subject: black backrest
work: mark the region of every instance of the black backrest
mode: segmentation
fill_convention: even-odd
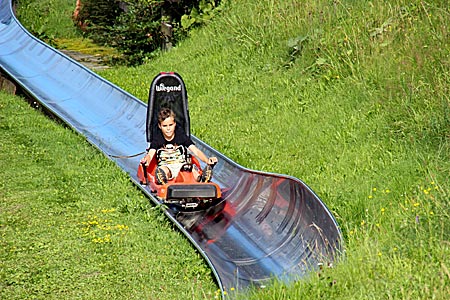
[[[172,72],[168,73],[162,72],[154,78],[150,86],[147,112],[146,135],[148,144],[152,142],[152,138],[159,129],[157,116],[161,108],[167,107],[173,110],[176,115],[176,119],[177,127],[183,128],[188,136],[190,136],[190,120],[188,106],[187,92],[183,81],[179,74]]]

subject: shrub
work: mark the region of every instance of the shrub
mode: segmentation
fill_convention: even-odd
[[[115,47],[125,55],[127,64],[133,65],[141,63],[144,59],[150,57],[153,52],[166,47],[168,43],[174,45],[186,36],[191,29],[202,24],[211,19],[216,10],[219,0],[197,0],[193,1],[183,0],[172,1],[156,0],[129,0],[121,1],[115,0],[111,1],[105,0],[101,1],[85,0],[78,16],[75,21],[85,33],[97,43]],[[167,24],[165,33],[162,24]]]

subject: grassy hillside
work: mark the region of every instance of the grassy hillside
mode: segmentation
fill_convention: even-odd
[[[448,226],[449,222],[450,126],[450,36],[447,22],[450,12],[446,1],[262,1],[228,1],[221,17],[173,51],[140,68],[114,70],[103,75],[145,100],[150,78],[159,71],[175,70],[183,75],[188,87],[193,131],[198,136],[244,166],[260,170],[290,174],[301,178],[314,189],[334,213],[343,230],[347,246],[345,260],[320,276],[312,276],[311,280],[286,287],[281,284],[262,292],[255,291],[253,299],[300,299],[309,297],[340,299],[445,299],[450,292],[450,268],[446,258],[450,253]]]
[[[450,12],[447,1],[275,1],[224,1],[222,15],[203,28],[193,33],[190,39],[145,65],[137,68],[116,68],[100,74],[142,99],[146,99],[150,81],[159,71],[176,71],[182,75],[188,88],[193,133],[240,164],[255,169],[293,175],[305,181],[323,200],[333,212],[342,228],[346,244],[345,258],[331,268],[312,275],[310,279],[288,286],[278,283],[264,290],[252,292],[241,299],[291,299],[314,298],[349,299],[445,299],[450,292],[449,190],[450,158],[450,41],[448,22]],[[213,288],[200,270],[203,292],[192,297],[214,298]],[[73,137],[74,157],[83,157],[90,147],[77,145],[82,142]],[[8,156],[4,154],[2,161],[10,173],[24,168],[20,163],[7,164]],[[125,203],[140,203],[137,195],[130,200],[115,199],[110,207],[122,207]],[[120,213],[121,217],[133,220],[144,214],[145,208],[134,214]],[[155,298],[169,299],[179,296],[166,290]],[[175,243],[187,243],[174,233],[170,238]],[[18,135],[14,126],[3,129],[12,136]],[[15,227],[6,221],[1,221],[5,232]],[[10,208],[1,212],[5,220],[13,215]],[[7,263],[18,263],[18,258],[6,256]],[[34,114],[28,109],[20,107],[20,114]],[[1,199],[9,199],[18,193],[10,192]],[[132,187],[124,183],[124,189],[134,194]],[[102,185],[96,178],[85,182]],[[13,154],[15,141],[6,153]],[[65,159],[63,154],[56,154],[54,159]],[[24,280],[29,285],[36,288],[36,284],[29,280]],[[142,282],[142,289],[152,289]],[[35,193],[46,193],[44,187]],[[152,234],[158,236],[161,231],[155,230]],[[162,279],[159,284],[166,284],[167,279]]]

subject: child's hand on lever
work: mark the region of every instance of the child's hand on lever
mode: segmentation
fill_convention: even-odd
[[[216,163],[217,165],[218,160],[217,157],[210,157],[208,160],[208,166],[209,164],[212,168]]]

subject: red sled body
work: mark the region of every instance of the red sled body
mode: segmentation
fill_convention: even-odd
[[[192,171],[187,168],[180,170],[177,177],[170,180],[165,184],[157,184],[155,176],[155,172],[157,165],[155,157],[149,166],[146,166],[142,164],[139,165],[137,173],[140,183],[148,185],[151,190],[162,203],[176,206],[182,209],[199,209],[208,207],[219,202],[222,196],[220,188],[215,182],[199,182],[195,179]],[[192,159],[192,164],[196,164],[198,169],[200,169],[200,165],[194,157]]]

